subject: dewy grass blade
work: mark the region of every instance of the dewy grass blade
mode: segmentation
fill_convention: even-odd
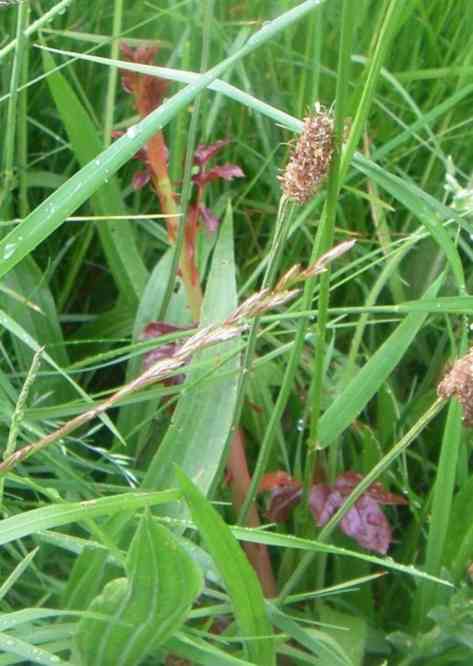
[[[41,204],[0,242],[0,278],[4,275],[60,226],[64,220],[83,203],[142,147],[157,130],[161,129],[174,117],[177,112],[185,107],[203,90],[229,67],[245,56],[264,44],[320,4],[321,0],[308,0],[265,25],[251,37],[239,51],[226,59],[198,78],[196,82],[187,86],[134,126],[129,128],[126,134],[115,142],[95,159],[75,174],[62,186]]]
[[[66,524],[78,522],[100,516],[107,516],[128,512],[166,502],[178,501],[181,493],[175,489],[162,492],[136,493],[126,493],[119,495],[81,502],[65,502],[61,504],[43,507],[19,514],[0,521],[0,546],[44,530],[50,529]]]
[[[275,648],[271,625],[266,613],[262,591],[256,574],[230,530],[216,510],[189,478],[177,469],[176,474],[185,499],[189,506],[193,518],[223,579],[234,608],[239,630],[243,636],[242,640],[245,644],[245,657],[248,657],[260,666],[273,666],[275,662]],[[245,640],[245,637],[250,637],[255,640]]]

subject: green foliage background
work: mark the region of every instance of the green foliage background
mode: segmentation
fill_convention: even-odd
[[[4,457],[52,432],[138,375],[143,353],[157,344],[140,339],[145,324],[160,317],[179,325],[192,324],[179,277],[173,290],[173,255],[152,189],[132,190],[133,156],[160,127],[169,147],[169,168],[176,190],[186,189],[185,156],[197,144],[232,139],[219,160],[240,165],[246,179],[211,184],[205,200],[222,222],[218,235],[200,232],[197,257],[205,291],[203,324],[218,324],[261,286],[280,216],[280,175],[302,120],[317,100],[334,111],[336,130],[345,137],[326,185],[306,206],[292,209],[283,223],[287,237],[272,269],[279,276],[297,263],[307,265],[335,243],[355,237],[357,245],[318,280],[309,280],[293,303],[264,315],[250,332],[195,355],[184,385],[155,384],[122,399],[111,411],[45,447],[2,475],[0,664],[170,664],[171,655],[198,664],[430,664],[471,664],[473,647],[469,567],[472,559],[470,439],[458,404],[442,405],[435,390],[449,363],[468,349],[472,308],[472,182],[473,6],[470,0],[219,0],[192,0],[126,3],[121,0],[26,0],[17,6],[0,7],[0,429]],[[308,484],[321,467],[331,479],[349,469],[365,474],[365,490],[375,479],[409,499],[408,508],[387,509],[395,537],[387,559],[366,553],[334,528],[356,498],[354,494],[324,529],[318,531],[301,508],[284,525],[250,530],[238,524],[222,474],[239,404],[253,484],[243,514],[254,499],[261,474],[283,468]],[[170,80],[167,102],[140,123],[121,84],[117,65],[120,41],[161,45],[156,61]],[[281,596],[267,601],[237,539],[267,544]],[[245,351],[255,343],[255,355],[245,372]],[[112,142],[112,131],[133,127],[121,139]]]

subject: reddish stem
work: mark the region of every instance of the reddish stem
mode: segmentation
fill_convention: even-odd
[[[248,470],[244,441],[244,436],[240,428],[232,440],[227,466],[230,473],[230,478],[233,507],[237,516],[245,500],[251,481],[251,477]],[[244,543],[243,546],[250,561],[257,573],[264,593],[266,597],[277,597],[277,590],[268,550],[264,544]],[[260,527],[260,521],[256,505],[253,504],[248,513],[247,523],[249,527]]]
[[[168,171],[167,149],[162,132],[157,132],[147,144],[148,165],[152,174],[153,185],[160,202],[162,212],[168,216],[167,223],[168,235],[171,242],[175,242],[177,235],[177,208]],[[202,293],[198,271],[195,263],[194,252],[197,229],[198,206],[190,207],[186,222],[184,243],[179,260],[179,267],[193,319],[199,321],[202,302]],[[237,514],[243,503],[249,488],[251,481],[246,458],[242,431],[238,430],[231,443],[227,467],[230,474],[233,505]],[[268,551],[265,545],[246,543],[244,547],[248,557],[257,573],[265,595],[270,598],[276,596],[277,592]],[[149,112],[152,101],[152,87],[146,77],[139,77],[132,80],[132,88],[138,113],[144,118]],[[248,516],[248,526],[258,527],[260,522],[256,506],[252,504]],[[197,203],[201,201],[202,193],[199,189]]]

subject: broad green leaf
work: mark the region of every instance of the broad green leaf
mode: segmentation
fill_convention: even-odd
[[[42,352],[42,357],[56,372],[55,379],[55,383],[50,385],[56,387],[55,398],[60,391],[61,399],[66,400],[72,392],[71,387],[88,403],[92,404],[93,400],[80,385],[75,382],[72,378],[61,366],[57,364],[53,357],[52,358],[46,350]],[[38,352],[42,346],[35,339],[6,312],[0,310],[0,325],[7,329],[13,337],[19,340],[34,353]],[[101,414],[99,418],[119,440],[123,441],[119,432],[116,427],[107,414]],[[58,387],[58,378],[64,379],[62,385]],[[66,382],[68,386],[66,391],[64,385]]]
[[[27,335],[33,339],[38,347],[45,347],[55,362],[62,366],[67,366],[69,362],[55,304],[44,275],[32,257],[26,257],[23,261],[4,278],[4,286],[21,296],[38,307],[40,311],[35,310],[19,300],[11,297],[2,297],[2,302],[10,316]],[[73,394],[62,378],[57,376],[44,376],[38,375],[35,380],[35,388],[39,395],[46,396],[51,394],[44,404],[51,403],[54,399],[53,394],[60,393],[64,399],[71,398]],[[20,370],[27,371],[31,364],[33,357],[33,352],[30,345],[26,344],[22,337],[13,335],[12,340]]]
[[[102,621],[95,618],[85,618],[80,621],[78,636],[78,645],[86,666],[101,666],[108,663],[117,666],[136,666],[151,652],[171,637],[183,623],[202,587],[202,579],[199,569],[179,544],[178,540],[165,528],[153,521],[147,513],[141,520],[132,542],[127,560],[127,578],[116,579],[105,586],[103,593],[92,602],[88,611],[107,615],[108,619]]]
[[[26,536],[34,534],[39,531],[100,516],[105,516],[136,511],[137,509],[165,502],[172,502],[181,498],[179,493],[176,489],[163,492],[135,493],[130,492],[114,496],[80,502],[63,503],[23,512],[0,521],[0,546]]]
[[[97,227],[110,270],[121,293],[127,300],[133,302],[141,297],[147,277],[147,272],[137,248],[134,230],[127,220],[111,221],[100,222]],[[77,96],[62,74],[54,70],[55,64],[50,54],[43,50],[44,69],[49,73],[47,80],[52,95],[70,140],[72,148],[81,166],[91,163],[102,150],[103,145],[92,122]],[[118,181],[113,177],[96,190],[90,200],[96,215],[126,215],[126,208],[123,204]]]
[[[69,573],[67,583],[63,593],[61,607],[66,609],[85,610],[99,593],[103,583],[108,552],[98,548],[90,547],[85,546],[80,555],[75,561],[73,566]]]
[[[365,618],[360,614],[349,614],[333,608],[325,604],[320,606],[320,619],[325,625],[324,631],[331,636],[342,647],[349,658],[353,666],[362,666],[364,662],[365,650],[365,643],[367,635],[367,624]]]
[[[5,279],[5,284],[14,291],[20,294],[39,307],[40,312],[36,311],[15,299],[10,298],[6,301],[2,298],[3,304],[7,303],[8,312],[13,319],[36,340],[39,346],[46,346],[51,357],[59,364],[65,367],[68,363],[68,356],[65,349],[63,337],[54,301],[43,274],[32,258],[27,258],[13,271]],[[30,366],[33,354],[27,346],[22,345],[19,359],[22,369],[27,370]]]
[[[427,316],[427,312],[416,312],[408,315],[404,320],[373,355],[324,413],[320,419],[318,437],[321,447],[327,447],[353,422],[393,371],[401,360],[423,324]],[[431,299],[435,296],[445,277],[441,275],[426,293],[426,298]]]
[[[239,359],[236,355],[224,364],[224,376],[219,374],[219,366],[226,355],[238,346],[238,338],[204,350],[194,356],[195,364],[211,359],[213,370],[211,377],[207,369],[190,368],[170,426],[153,459],[143,481],[143,489],[169,488],[173,485],[175,465],[179,466],[186,474],[195,479],[204,494],[208,493],[219,469],[225,452],[225,445],[232,423],[235,405],[238,380]],[[235,309],[237,302],[233,240],[232,214],[229,207],[222,227],[213,258],[202,311],[202,327],[215,322],[222,322]],[[198,382],[202,377],[206,382]]]
[[[133,341],[138,342],[146,325],[158,318],[162,303],[170,276],[174,250],[172,248],[160,258],[152,272],[146,285],[138,307],[133,327]],[[118,428],[126,440],[128,455],[136,455],[149,440],[152,424],[152,419],[156,412],[160,401],[160,396],[154,396],[145,401],[126,406],[119,411]],[[166,321],[175,325],[190,324],[189,319],[183,319],[188,312],[185,296],[182,290],[172,296],[166,315]],[[143,354],[132,358],[128,361],[126,380],[128,382],[135,378],[143,368]]]
[[[240,635],[245,646],[245,657],[259,666],[275,666],[275,647],[272,628],[267,616],[263,594],[255,572],[242,550],[222,518],[206,499],[198,487],[179,470],[176,471],[180,487],[190,510],[193,519],[223,579],[232,603]]]

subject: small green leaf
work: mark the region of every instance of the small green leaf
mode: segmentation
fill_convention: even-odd
[[[202,589],[202,578],[198,568],[169,531],[154,521],[147,513],[141,520],[132,542],[127,560],[127,578],[116,579],[106,585],[101,595],[97,597],[89,607],[89,611],[106,615],[109,619],[85,618],[79,624],[78,646],[87,666],[101,666],[108,663],[117,666],[135,666],[151,652],[173,635],[186,619],[194,601]]]

